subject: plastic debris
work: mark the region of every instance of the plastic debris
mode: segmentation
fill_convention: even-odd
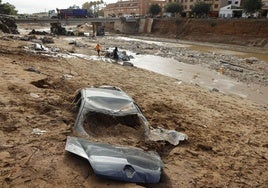
[[[169,142],[170,144],[174,145],[178,145],[180,141],[183,141],[188,139],[188,136],[186,134],[178,132],[174,130],[168,130],[161,128],[158,128],[150,130],[150,140],[154,141],[165,140]]]
[[[30,93],[30,96],[34,98],[39,98],[39,95],[38,95],[34,93]]]
[[[47,132],[47,131],[39,129],[40,128],[34,128],[32,132],[32,134],[41,135]]]

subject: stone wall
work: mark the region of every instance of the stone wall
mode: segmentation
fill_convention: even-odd
[[[134,34],[138,33],[139,25],[139,23],[137,22],[128,22],[120,20],[119,21],[115,21],[114,26],[114,30],[119,33],[130,34]]]
[[[183,39],[199,41],[218,42],[238,44],[247,45],[253,45],[262,47],[267,45],[268,37],[268,19],[155,19],[153,25],[152,30],[152,34],[157,35],[164,37],[174,37]]]

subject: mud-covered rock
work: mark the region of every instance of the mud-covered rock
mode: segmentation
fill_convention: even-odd
[[[47,36],[43,37],[39,40],[41,40],[43,44],[50,44],[54,43],[54,41],[52,37],[48,37]]]
[[[0,30],[5,33],[19,34],[18,29],[17,31],[17,26],[15,22],[15,19],[11,17],[5,16],[0,16]]]
[[[47,35],[50,34],[45,31],[37,31],[34,29],[28,34],[31,35]]]
[[[62,24],[60,23],[51,23],[50,26],[51,24],[50,30],[52,34],[61,35],[66,35],[67,33],[66,29],[60,25]]]

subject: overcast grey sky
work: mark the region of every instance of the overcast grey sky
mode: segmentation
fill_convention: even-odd
[[[7,2],[15,6],[19,13],[29,13],[42,12],[55,9],[58,8],[68,8],[69,6],[76,5],[81,7],[83,3],[87,2],[91,2],[90,1],[84,0],[2,0],[2,3],[6,3]],[[104,0],[105,3],[113,3],[119,1],[117,0]]]

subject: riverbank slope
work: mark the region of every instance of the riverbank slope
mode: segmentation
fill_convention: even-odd
[[[177,19],[155,19],[153,24],[151,33],[158,36],[175,38],[187,40],[218,43],[235,44],[246,46],[255,46],[259,47],[268,48],[268,19],[185,19],[179,18]]]
[[[241,187],[261,187],[267,185],[268,169],[267,141],[268,135],[268,115],[267,106],[259,105],[247,100],[200,88],[199,86],[182,83],[175,79],[133,67],[124,67],[120,65],[101,61],[101,57],[95,61],[78,58],[69,58],[51,57],[27,50],[34,43],[1,36],[0,43],[0,92],[1,96],[0,103],[1,110],[0,115],[0,177],[1,187],[136,187]],[[72,130],[77,113],[72,103],[76,90],[85,86],[114,85],[121,88],[135,100],[152,126],[173,129],[185,133],[189,136],[189,140],[175,147],[167,143],[145,144],[142,134],[137,133],[135,129],[129,128],[121,124],[114,125],[114,127],[103,127],[104,134],[98,134],[98,138],[107,143],[139,147],[144,149],[158,151],[165,165],[161,182],[155,185],[140,185],[118,182],[96,177],[90,169],[88,162],[76,156],[69,154],[64,150],[66,137],[73,134]],[[68,44],[69,40],[59,37],[53,39],[57,42],[49,47],[58,46],[61,53],[86,53],[90,56],[97,53],[93,50],[97,42],[84,38],[87,48],[74,47]],[[35,128],[47,131],[40,135],[32,133]],[[110,40],[105,40],[101,45],[109,46]],[[26,70],[38,70],[38,72]],[[113,135],[108,130],[112,130]]]

